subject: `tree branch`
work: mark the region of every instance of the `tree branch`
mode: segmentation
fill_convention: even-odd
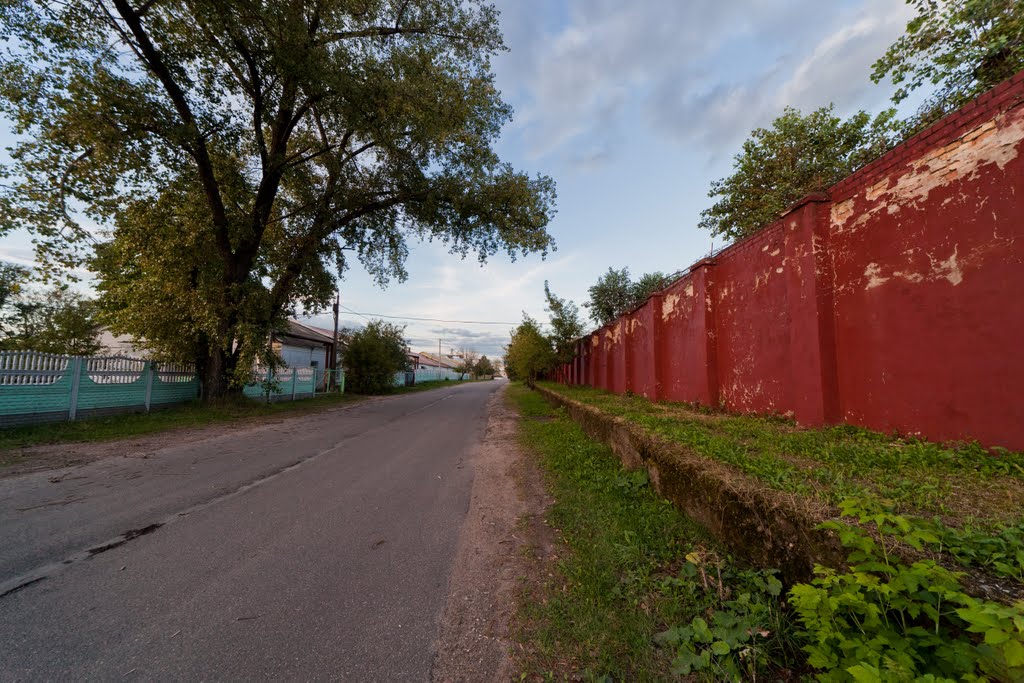
[[[113,0],[115,8],[133,35],[144,62],[161,83],[179,116],[191,135],[192,141],[189,151],[196,162],[199,177],[211,211],[218,248],[224,257],[229,258],[232,254],[226,211],[207,146],[199,130],[196,119],[182,89],[176,81],[143,26],[140,18],[131,7],[126,0]]]
[[[323,44],[335,42],[352,38],[369,37],[386,37],[394,35],[428,35],[456,40],[469,40],[466,36],[446,32],[426,27],[401,27],[376,26],[368,28],[350,31],[335,32],[328,34],[328,38]]]

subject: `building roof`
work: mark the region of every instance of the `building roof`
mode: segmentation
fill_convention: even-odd
[[[329,331],[302,323],[290,318],[287,322],[287,329],[282,331],[289,336],[327,344],[333,344],[333,331]]]
[[[453,369],[458,369],[460,363],[456,360],[443,356],[439,357],[435,354],[420,351],[418,354],[421,358],[425,358],[430,362],[440,367],[447,367]]]

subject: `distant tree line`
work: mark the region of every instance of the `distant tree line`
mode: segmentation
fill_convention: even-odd
[[[30,350],[48,353],[70,355],[93,355],[100,349],[99,336],[100,326],[97,320],[95,302],[64,286],[55,285],[47,289],[32,287],[29,270],[18,265],[0,262],[0,350]]]

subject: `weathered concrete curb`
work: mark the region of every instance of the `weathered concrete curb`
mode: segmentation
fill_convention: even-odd
[[[661,438],[622,418],[611,415],[540,386],[534,388],[552,404],[566,408],[569,416],[591,437],[609,445],[627,469],[646,468],[655,489],[686,514],[701,524],[734,553],[759,567],[780,569],[780,580],[787,585],[805,582],[812,578],[815,563],[845,571],[847,553],[834,533],[816,528],[822,515],[808,499],[769,488],[730,466],[692,453],[679,444]],[[1008,604],[1024,599],[1024,586],[977,570],[968,570],[961,580],[966,592],[974,596]],[[891,548],[902,560],[910,564],[923,555],[908,547]],[[953,571],[964,572],[964,567],[947,566]]]
[[[569,416],[590,436],[609,445],[628,469],[646,468],[654,488],[689,516],[703,525],[733,552],[758,566],[779,568],[782,581],[788,585],[809,580],[812,576],[815,563],[842,568],[847,553],[834,534],[816,528],[817,522],[806,507],[805,499],[772,490],[729,466],[694,454],[677,444],[648,433],[627,421],[538,386],[536,390],[550,402],[566,409]]]

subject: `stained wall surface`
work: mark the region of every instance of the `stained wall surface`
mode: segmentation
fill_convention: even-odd
[[[1022,72],[832,187],[827,194],[800,202],[777,222],[692,268],[689,273],[638,308],[579,342],[576,370],[560,369],[558,379],[642,395],[654,400],[693,401],[743,412],[792,414],[803,424],[844,422],[942,440],[977,440],[985,444],[1024,450],[1024,76]]]

